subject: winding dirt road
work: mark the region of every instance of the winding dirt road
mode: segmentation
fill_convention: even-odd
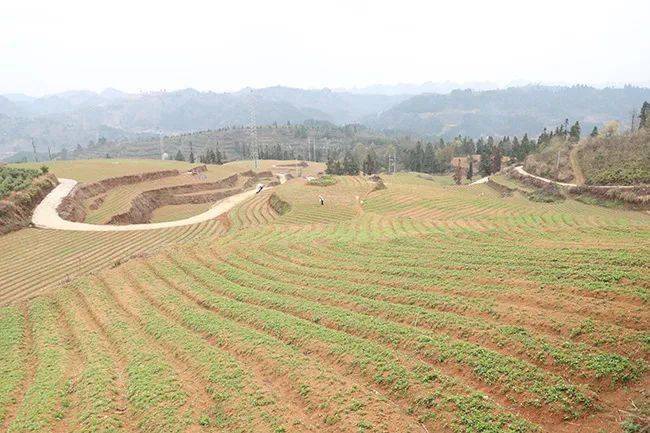
[[[233,195],[219,201],[215,205],[205,212],[188,218],[174,221],[155,223],[119,225],[105,225],[76,222],[65,220],[57,213],[57,208],[65,197],[69,194],[77,184],[77,180],[60,178],[59,185],[48,194],[35,209],[32,218],[32,222],[36,227],[50,229],[80,231],[129,231],[161,229],[195,224],[215,218],[229,211],[239,204],[255,195],[256,189]],[[286,182],[286,174],[277,174],[281,184]]]
[[[555,183],[562,186],[573,187],[577,186],[576,184],[570,183],[565,183],[556,181],[531,174],[524,170],[522,166],[518,166],[514,168],[514,170],[523,175],[537,179],[547,183]]]

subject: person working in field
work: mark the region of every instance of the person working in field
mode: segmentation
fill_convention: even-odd
[[[319,200],[321,205],[324,205],[324,199],[321,194],[320,196],[319,194]]]
[[[262,183],[258,184],[256,194],[259,194],[262,190],[264,188],[264,184],[260,184]]]

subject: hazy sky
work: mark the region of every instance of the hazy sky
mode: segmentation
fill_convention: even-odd
[[[109,86],[128,91],[191,88],[229,92],[247,86],[344,87],[434,81],[495,81],[503,84],[512,81],[583,83],[650,83],[650,0],[586,1],[556,0],[410,1],[406,0],[250,1],[145,1],[3,0],[0,9],[0,94],[20,92],[35,95],[74,89],[100,90]]]

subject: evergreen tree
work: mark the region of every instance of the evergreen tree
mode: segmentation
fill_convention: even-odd
[[[650,105],[647,101],[643,103],[639,116],[639,129],[647,128],[650,129]]]
[[[436,167],[435,152],[432,143],[428,142],[424,148],[423,161],[422,168],[425,173],[431,174],[435,172]]]
[[[594,127],[591,133],[590,134],[591,137],[597,137],[599,133],[598,130],[597,126],[594,126]]]
[[[190,163],[194,163],[195,161],[195,157],[193,151],[190,151],[189,157],[189,161]]]
[[[176,154],[174,158],[177,161],[183,161],[185,160],[184,156],[181,151],[180,149],[179,149]]]
[[[347,150],[344,156],[342,169],[344,174],[351,175],[357,175],[359,172],[359,165],[351,151]]]
[[[473,157],[472,155],[468,155],[467,158],[468,163],[467,178],[469,180],[471,180],[473,176]]]
[[[328,157],[326,169],[326,173],[332,175],[339,175],[343,174],[343,172],[340,161],[330,156],[331,157]]]
[[[502,152],[501,147],[497,146],[493,149],[493,151],[491,157],[491,173],[496,173],[500,171],[501,170],[501,166]]]
[[[378,170],[378,158],[373,148],[372,147],[367,154],[365,159],[363,163],[363,172],[366,174],[375,174]]]
[[[572,124],[569,134],[569,140],[574,143],[579,141],[580,139],[581,131],[581,127],[578,121],[577,120],[573,126]]]
[[[482,176],[489,176],[491,173],[491,168],[492,168],[491,164],[490,153],[486,152],[480,154],[480,158],[479,171]]]

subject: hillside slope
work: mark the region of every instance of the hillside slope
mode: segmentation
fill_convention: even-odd
[[[601,136],[584,140],[576,147],[576,159],[583,173],[586,184],[599,185],[597,184],[613,185],[650,184],[650,130],[646,130],[633,134],[628,134],[609,137]]]
[[[642,130],[632,134],[600,135],[596,137],[587,137],[575,143],[559,138],[555,138],[538,152],[528,156],[524,163],[525,170],[533,174],[561,182],[591,185],[621,185],[650,184],[650,131]]]

